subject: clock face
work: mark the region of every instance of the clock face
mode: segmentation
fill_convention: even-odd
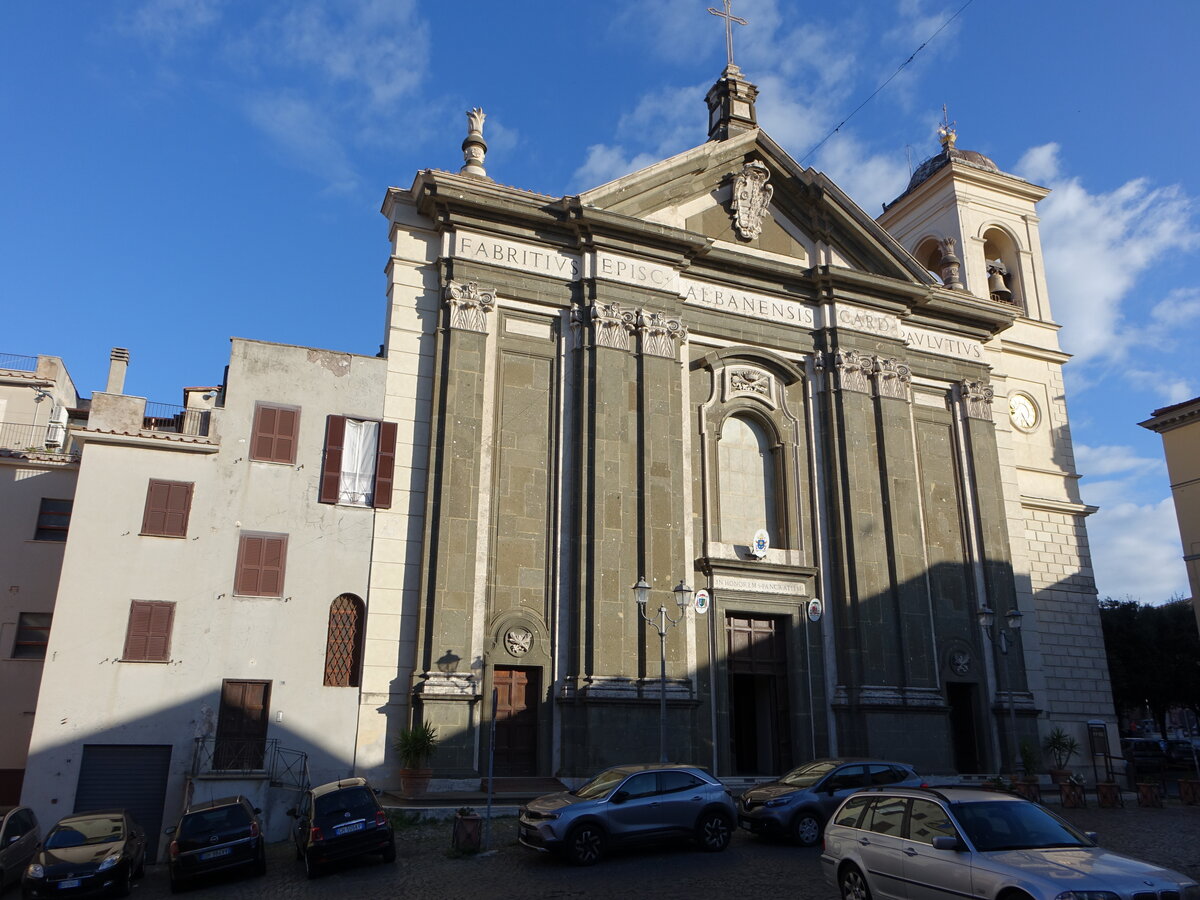
[[[1035,428],[1039,420],[1039,411],[1033,399],[1024,393],[1015,393],[1009,396],[1009,409],[1010,419],[1017,428],[1029,432]]]

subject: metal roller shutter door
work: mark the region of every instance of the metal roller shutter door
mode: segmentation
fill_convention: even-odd
[[[156,861],[158,840],[162,831],[162,818],[172,751],[172,745],[84,745],[74,809],[78,813],[101,809],[120,808],[128,810],[135,820],[145,831],[147,839],[147,861]]]

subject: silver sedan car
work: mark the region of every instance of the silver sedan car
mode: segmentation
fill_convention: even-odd
[[[827,880],[839,890],[843,900],[945,900],[952,897],[969,897],[981,900],[1146,900],[1152,898],[1200,900],[1200,885],[1185,875],[1101,849],[1092,834],[1083,834],[1042,806],[1012,795],[961,787],[891,789],[855,793],[844,802],[827,825],[821,862]]]
[[[642,844],[668,839],[691,838],[705,851],[723,851],[730,842],[736,814],[732,797],[723,784],[703,769],[682,764],[623,765],[605,770],[577,790],[541,796],[520,809],[519,842],[535,850],[560,852],[576,865],[589,865],[599,861],[610,847],[625,844]]]

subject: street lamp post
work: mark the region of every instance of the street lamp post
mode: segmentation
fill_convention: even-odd
[[[1011,644],[1015,644],[1022,625],[1022,614],[1016,606],[1011,607],[1005,617],[1007,628],[995,626],[995,614],[989,607],[985,606],[977,612],[979,622],[986,631],[995,648],[999,650],[1000,655],[992,654],[996,676],[997,700],[1001,689],[1002,673],[1001,656],[1006,658]],[[1009,748],[1009,762],[1013,771],[1024,775],[1019,755],[1016,742],[1015,683],[1008,686]]]
[[[660,762],[667,763],[666,742],[666,659],[665,653],[666,635],[669,628],[683,620],[683,612],[691,602],[693,591],[682,579],[676,587],[672,589],[679,612],[679,618],[672,618],[665,606],[660,605],[657,615],[649,616],[647,610],[651,588],[642,575],[632,588],[641,618],[655,628],[660,638],[660,705],[659,740]]]

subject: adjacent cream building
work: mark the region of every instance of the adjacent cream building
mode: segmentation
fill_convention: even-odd
[[[1151,418],[1138,424],[1161,435],[1184,554],[1183,559],[1187,569],[1192,601],[1200,627],[1200,397],[1155,410]]]

